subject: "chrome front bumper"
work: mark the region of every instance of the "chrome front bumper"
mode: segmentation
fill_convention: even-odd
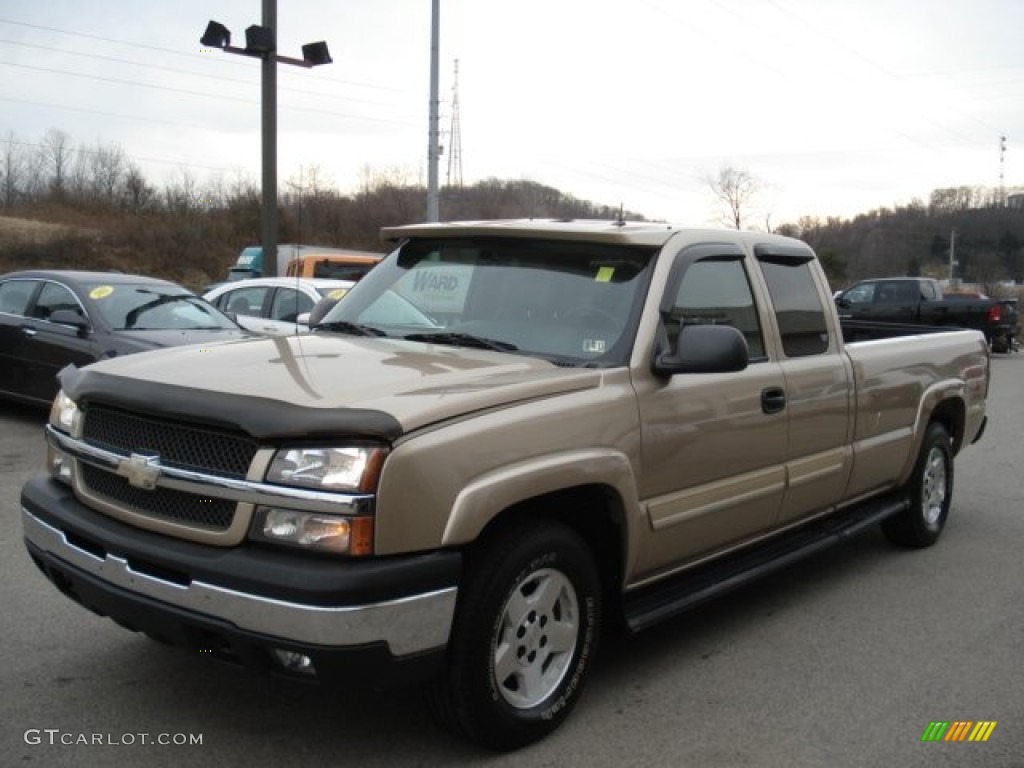
[[[447,643],[455,608],[457,588],[451,587],[384,601],[357,605],[317,606],[263,597],[195,580],[182,584],[134,569],[127,559],[108,553],[99,554],[72,543],[64,532],[42,520],[23,506],[22,513],[25,540],[47,559],[63,563],[106,585],[165,604],[202,617],[211,617],[228,623],[242,631],[280,640],[282,644],[292,643],[338,648],[384,642],[394,656],[403,656],[442,647]]]

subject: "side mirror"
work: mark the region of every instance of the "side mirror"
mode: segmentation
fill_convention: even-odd
[[[656,355],[652,367],[654,374],[661,376],[670,376],[682,373],[724,373],[745,370],[749,361],[749,350],[743,334],[734,327],[725,325],[682,325],[673,351]]]
[[[332,308],[333,309],[340,299],[336,297],[327,296],[319,300],[308,314],[305,321],[307,325],[311,328],[320,323]],[[303,322],[302,315],[300,315],[299,322]]]
[[[86,332],[89,328],[89,323],[86,317],[75,311],[67,309],[58,309],[51,313],[48,320],[52,323],[73,327],[77,329],[80,334]]]

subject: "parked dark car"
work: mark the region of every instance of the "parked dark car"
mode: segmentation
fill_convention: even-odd
[[[845,321],[843,331],[849,333],[863,327],[866,334],[889,325],[896,327],[916,325],[938,328],[966,328],[982,331],[993,352],[1009,352],[1016,348],[1016,313],[1010,318],[1010,308],[997,299],[954,294],[944,295],[938,282],[929,278],[904,277],[863,280],[837,294],[835,298],[840,318]]]
[[[1020,344],[1020,318],[1018,308],[1019,300],[1014,298],[998,298],[997,300],[1001,308],[1003,323],[1007,329],[1006,338],[1008,348],[1002,351],[1018,351]],[[999,350],[994,347],[995,352]]]
[[[150,277],[113,273],[52,270],[13,272],[0,277],[0,397],[35,404],[50,404],[58,390],[57,372],[70,363],[80,367],[101,359],[167,346],[218,341],[247,335],[235,322],[204,300],[175,283]]]

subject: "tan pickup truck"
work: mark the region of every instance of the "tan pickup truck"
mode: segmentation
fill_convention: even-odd
[[[950,513],[955,455],[983,433],[989,374],[988,348],[979,332],[957,331],[845,344],[827,284],[813,251],[801,242],[768,234],[686,229],[646,222],[513,221],[418,225],[384,230],[397,248],[330,311],[314,334],[164,350],[64,371],[47,430],[48,471],[28,481],[22,492],[24,536],[32,559],[64,594],[118,623],[205,656],[339,687],[421,681],[441,722],[489,748],[514,749],[544,736],[568,716],[590,672],[603,628],[618,618],[635,631],[878,522],[896,544],[920,548],[936,542]]]

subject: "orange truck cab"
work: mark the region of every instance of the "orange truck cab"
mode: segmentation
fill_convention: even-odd
[[[286,276],[344,279],[357,281],[364,276],[383,258],[383,254],[357,251],[350,252],[309,253],[290,259],[286,269]]]

